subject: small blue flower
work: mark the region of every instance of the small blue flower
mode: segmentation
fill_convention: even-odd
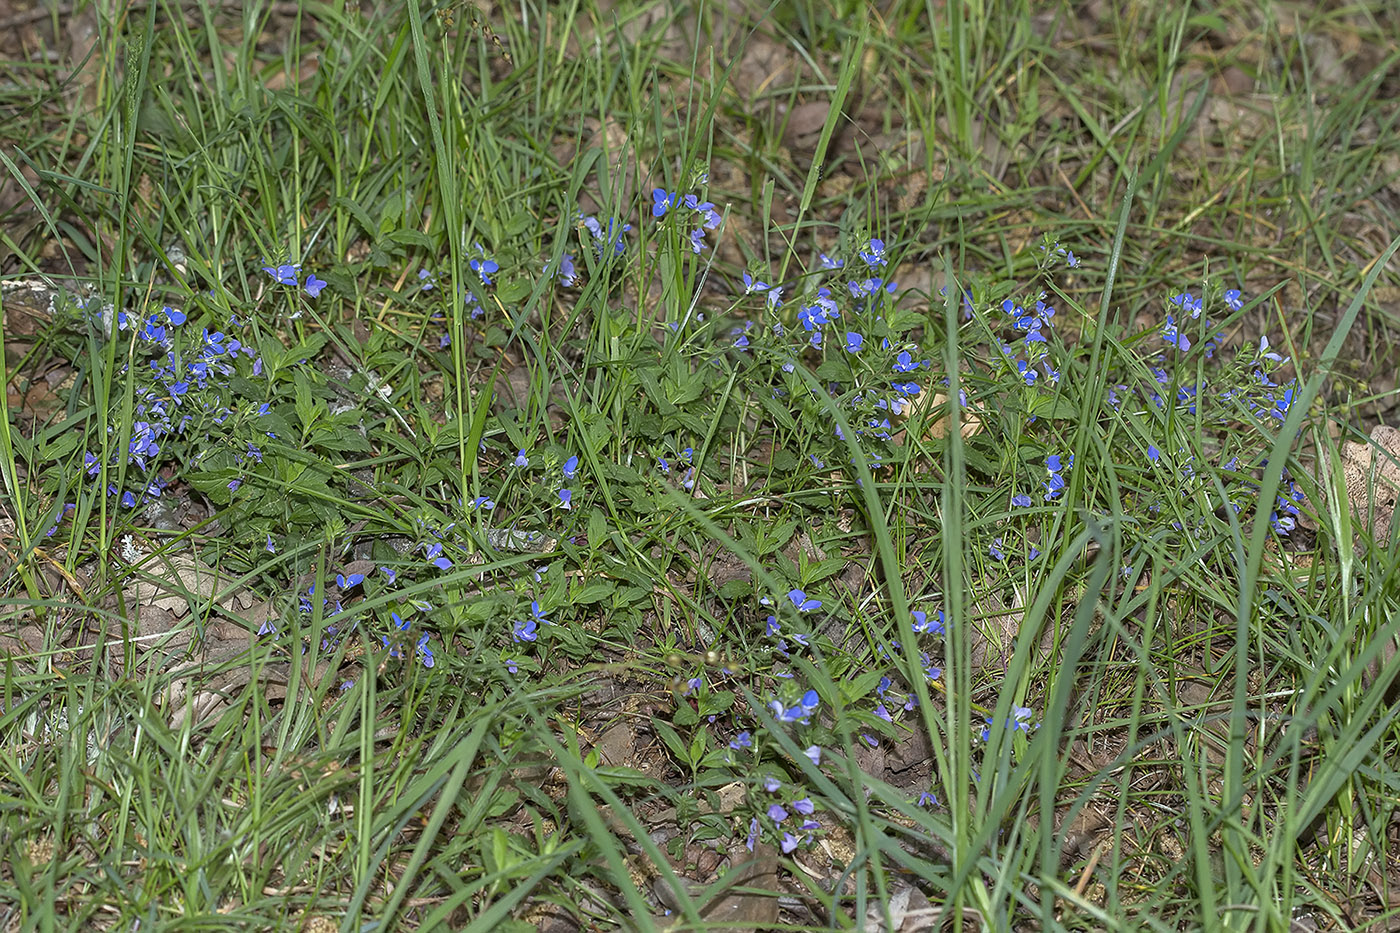
[[[470,268],[478,274],[483,284],[490,285],[494,282],[488,277],[499,271],[500,265],[495,261],[486,257],[485,248],[478,243],[474,245],[483,258],[470,260]]]
[[[336,582],[338,587],[343,590],[352,589],[362,583],[365,577],[363,573],[353,573],[347,576],[337,573],[336,578]]]
[[[944,613],[941,609],[936,613],[934,618],[930,620],[925,612],[916,610],[911,612],[912,621],[911,626],[913,631],[917,633],[940,634],[945,631]]]
[[[487,496],[478,496],[473,499],[471,505],[473,509],[488,510],[492,510],[496,507],[496,503]]]
[[[900,352],[897,356],[892,368],[894,372],[905,373],[911,372],[920,368],[922,364],[914,360],[909,352],[906,350]]]
[[[756,816],[751,821],[748,834],[745,845],[748,851],[752,852],[757,841],[759,833],[759,822]]]
[[[516,620],[513,624],[512,640],[515,642],[524,642],[528,641],[532,642],[537,639],[537,622],[533,619],[527,620]]]
[[[577,282],[577,268],[572,254],[564,254],[561,257],[557,273],[558,281],[565,287],[571,287]]]
[[[821,750],[817,745],[812,745],[804,750],[804,754],[811,760],[814,765],[819,766],[822,754]]]
[[[652,192],[652,197],[654,202],[652,210],[654,218],[660,218],[664,217],[668,210],[676,203],[677,195],[666,191],[660,188],[655,188]]]
[[[788,592],[789,599],[800,612],[806,612],[818,609],[822,606],[822,601],[808,597],[802,589],[794,589]]]
[[[312,298],[318,297],[322,290],[328,283],[324,280],[318,279],[313,272],[307,276],[304,289]]]
[[[855,354],[861,351],[864,341],[863,335],[856,332],[846,332],[846,350],[851,353]]]
[[[764,778],[763,789],[769,793],[776,793],[782,786],[781,782],[773,776],[768,776]]]
[[[439,543],[434,543],[425,547],[425,555],[430,562],[439,569],[444,570],[450,569],[453,565],[452,561],[448,558],[442,555],[443,546]]]
[[[1187,336],[1181,333],[1172,314],[1167,316],[1162,328],[1162,336],[1165,341],[1183,352],[1189,351],[1192,343]]]
[[[270,534],[267,534],[265,549],[270,553],[276,553],[276,547]]]
[[[768,290],[770,286],[766,283],[755,279],[748,271],[743,271],[742,276],[745,286],[745,294],[751,294],[757,292],[763,292]]]
[[[1028,507],[1032,505],[1032,501],[1029,495],[1022,493],[1011,496],[1011,505],[1017,507]]]
[[[435,659],[432,651],[428,646],[430,637],[428,633],[424,633],[417,642],[416,649],[424,667],[429,669],[435,666]]]
[[[872,238],[869,242],[868,249],[860,251],[860,258],[871,268],[887,265],[887,261],[885,257],[885,245],[883,240]]]
[[[558,491],[559,504],[562,509],[571,510],[572,491],[566,487]]]
[[[268,265],[261,267],[263,271],[267,272],[274,280],[278,284],[295,286],[297,282],[297,276],[298,266],[294,264],[282,264],[275,266]]]
[[[1237,289],[1229,289],[1224,292],[1223,298],[1226,305],[1231,311],[1239,311],[1243,306],[1243,300],[1241,291]]]
[[[546,616],[546,611],[542,610],[538,601],[532,601],[531,606],[531,612],[532,620],[540,624],[549,625],[553,623]]]
[[[844,260],[840,259],[834,259],[824,253],[819,253],[819,262],[822,269],[829,270],[841,269],[844,265]]]
[[[520,449],[514,461],[514,465],[521,468],[528,467],[530,461],[529,460],[524,449]]]
[[[1179,307],[1190,313],[1193,318],[1199,317],[1202,307],[1202,299],[1193,297],[1189,292],[1184,292],[1173,296],[1169,300],[1169,304]]]
[[[418,273],[418,277],[420,281],[420,288],[424,291],[429,291],[434,289],[436,280],[434,274],[426,268],[421,268]]]
[[[780,846],[783,854],[789,854],[795,850],[799,844],[799,839],[790,833],[784,832]]]
[[[1002,542],[1002,538],[995,538],[993,542],[989,547],[988,552],[993,559],[999,561],[1003,561],[1007,558],[1001,547]]]
[[[769,805],[766,812],[769,818],[780,825],[789,815],[788,811],[780,804],[775,802]]]
[[[690,247],[693,253],[698,254],[702,253],[707,246],[705,238],[705,230],[697,228],[689,232]]]
[[[733,739],[729,743],[729,748],[736,751],[752,747],[752,737],[750,731],[742,731]]]

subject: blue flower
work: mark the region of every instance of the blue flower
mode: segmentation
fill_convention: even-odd
[[[278,284],[295,286],[297,282],[297,276],[298,266],[294,264],[282,264],[275,266],[268,265],[261,267],[263,271],[267,272],[274,280]]]
[[[652,197],[654,202],[652,210],[653,216],[657,218],[662,218],[675,203],[677,199],[677,195],[666,191],[660,188],[655,188],[652,192]]]
[[[1022,731],[1028,733],[1031,729],[1030,718],[1033,712],[1030,708],[1020,707],[1013,704],[1011,714],[1006,721],[1005,726],[1009,729]],[[984,727],[981,733],[982,741],[988,741],[990,736],[990,729]],[[993,718],[986,718],[985,721],[988,728],[995,724]]]
[[[1291,385],[1285,391],[1281,398],[1274,400],[1273,407],[1268,414],[1279,420],[1284,420],[1287,416],[1288,412],[1292,405],[1294,400],[1294,389]]]
[[[703,225],[706,230],[713,230],[717,228],[721,220],[713,202],[700,202],[695,194],[687,194],[684,198],[684,203],[687,208],[703,215]]]
[[[989,547],[988,552],[993,559],[999,561],[1004,561],[1007,557],[1001,548],[1002,538],[995,538],[993,542]]]
[[[497,504],[493,500],[486,496],[478,496],[472,500],[471,505],[473,509],[493,510]]]
[[[1237,289],[1229,289],[1224,292],[1223,298],[1226,305],[1231,311],[1239,311],[1243,306],[1243,300],[1241,291]]]
[[[860,352],[862,348],[864,340],[863,335],[857,332],[846,332],[846,350],[851,353],[855,354]]]
[[[483,259],[472,259],[469,264],[471,269],[478,274],[483,284],[491,285],[493,283],[489,276],[496,273],[500,267],[498,263],[491,259],[486,257],[484,248],[480,243],[474,244]]]
[[[817,708],[819,704],[819,698],[815,690],[808,690],[797,705],[789,707],[778,700],[770,701],[768,705],[776,721],[788,723],[792,722],[807,723],[811,715]]]
[[[759,833],[759,822],[757,817],[751,818],[748,835],[745,844],[748,851],[752,852],[757,841]]]
[[[860,258],[870,267],[883,266],[887,264],[885,256],[885,244],[881,239],[872,238],[869,242],[868,250],[860,250]]]
[[[800,612],[805,612],[812,611],[821,607],[822,601],[812,598],[808,598],[804,591],[800,589],[794,589],[788,592],[789,599]]]
[[[770,286],[766,283],[755,279],[748,271],[743,271],[742,276],[745,286],[745,294],[751,294],[757,292],[763,292],[768,290]]]
[[[432,668],[435,664],[434,654],[428,646],[430,636],[425,632],[419,639],[417,643],[416,648],[422,663],[425,668]]]
[[[769,818],[780,825],[789,815],[788,811],[780,804],[775,802],[769,805],[766,812]]]
[[[418,277],[420,281],[420,288],[424,291],[429,291],[435,289],[435,275],[426,268],[421,268],[418,273]]]
[[[558,497],[560,501],[560,507],[566,510],[571,510],[572,491],[566,487],[558,491]]]
[[[919,369],[921,364],[917,361],[915,361],[909,352],[906,350],[900,352],[897,356],[895,362],[892,367],[893,371],[901,373],[907,373]]]
[[[929,620],[926,612],[916,610],[911,612],[912,621],[911,626],[913,631],[917,633],[941,634],[945,631],[944,614],[940,609],[933,620]]]
[[[562,467],[563,476],[567,479],[573,479],[576,474],[578,465],[578,456],[570,456],[564,463]]]
[[[1181,308],[1190,313],[1193,318],[1199,317],[1202,307],[1202,299],[1193,297],[1189,292],[1184,292],[1173,296],[1169,300],[1169,304]]]
[[[1191,342],[1187,336],[1181,333],[1172,314],[1167,316],[1162,328],[1162,336],[1165,341],[1183,352],[1190,350]]]
[[[811,760],[814,765],[819,766],[822,753],[821,749],[817,745],[812,745],[804,750],[804,754]]]
[[[520,449],[514,461],[514,465],[521,468],[528,467],[530,461],[527,456],[524,449]]]
[[[541,624],[548,625],[552,624],[551,620],[547,619],[545,610],[542,610],[538,601],[532,601],[531,606],[531,612],[532,620]]]
[[[819,253],[819,262],[822,268],[826,270],[835,270],[844,267],[844,260],[840,259],[834,259],[824,253]]]
[[[316,298],[327,284],[326,280],[319,280],[313,272],[307,276],[304,289],[311,297]]]
[[[729,748],[736,751],[752,747],[752,737],[750,731],[742,731],[733,739],[729,743]]]
[[[561,284],[565,287],[571,287],[577,282],[577,270],[573,256],[570,254],[564,254],[561,258],[556,274]]]
[[[1017,507],[1029,507],[1032,503],[1030,496],[1023,493],[1012,496],[1011,501],[1011,505]]]
[[[363,573],[353,573],[347,576],[337,573],[336,578],[336,582],[338,587],[343,590],[352,589],[362,583],[365,577]]]
[[[700,254],[707,246],[705,238],[705,233],[703,229],[697,228],[689,232],[690,247],[695,254]]]
[[[533,619],[527,620],[516,620],[513,624],[512,640],[515,642],[535,641],[537,638],[537,622]]]
[[[441,556],[443,548],[441,543],[434,543],[425,547],[425,556],[432,564],[442,570],[450,569],[453,565],[451,560],[445,556]]]

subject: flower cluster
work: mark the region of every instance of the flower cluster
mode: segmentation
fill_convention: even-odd
[[[693,193],[682,194],[658,188],[652,190],[652,216],[659,220],[670,216],[683,225],[691,227],[687,235],[689,248],[697,255],[706,249],[706,231],[716,231],[722,219],[712,201],[699,201],[699,196]]]

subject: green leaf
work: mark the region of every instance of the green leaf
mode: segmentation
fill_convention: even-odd
[[[1078,406],[1065,395],[1035,396],[1027,406],[1027,413],[1046,420],[1069,420],[1076,419],[1079,415]]]
[[[599,602],[609,597],[616,588],[616,583],[604,580],[591,582],[575,589],[570,597],[570,602],[579,605],[587,605]]]
[[[657,733],[661,738],[663,742],[679,762],[686,762],[688,758],[687,745],[672,726],[656,717],[652,717],[652,724]]]

